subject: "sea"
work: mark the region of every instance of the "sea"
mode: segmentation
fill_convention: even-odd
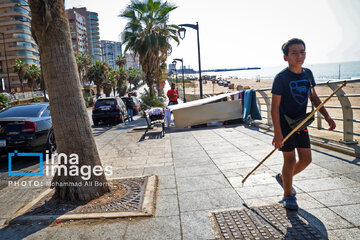
[[[313,73],[316,82],[325,82],[331,80],[356,79],[360,79],[360,61],[352,61],[350,62],[324,63],[320,64],[304,64],[304,67],[311,69]],[[230,77],[235,78],[240,78],[263,79],[273,79],[276,75],[278,73],[286,67],[284,64],[283,66],[269,67],[261,67],[261,69],[255,70],[230,71],[222,72],[205,72],[201,75],[209,75],[214,76],[215,74],[217,78],[226,78]],[[257,67],[256,65],[252,67]]]

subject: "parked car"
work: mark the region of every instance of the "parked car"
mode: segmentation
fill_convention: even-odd
[[[136,115],[140,112],[141,100],[134,96],[131,96],[132,99],[134,104],[134,115]],[[121,97],[121,98],[125,104],[126,106],[126,103],[129,98],[130,97]]]
[[[26,104],[13,106],[2,110],[0,113],[0,150],[1,154],[11,152],[15,150],[30,151],[43,151],[48,150],[50,154],[56,152],[56,145],[54,133],[52,126],[52,122],[50,114],[49,103],[33,103],[31,104]]]
[[[102,98],[98,99],[94,105],[92,115],[93,122],[95,126],[98,126],[100,122],[124,122],[127,116],[126,106],[125,105],[123,101],[118,97],[108,97],[106,98]]]

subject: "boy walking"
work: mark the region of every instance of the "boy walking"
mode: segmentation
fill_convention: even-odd
[[[131,93],[128,93],[128,97],[126,101],[127,116],[128,122],[133,121],[134,121],[133,118],[134,104],[133,100],[131,96]]]
[[[293,38],[283,44],[282,49],[284,56],[284,60],[288,62],[288,67],[283,70],[275,77],[272,88],[272,107],[271,112],[274,129],[273,145],[278,148],[283,152],[284,162],[281,174],[276,174],[276,179],[283,188],[284,192],[282,203],[286,209],[297,210],[298,206],[296,200],[296,194],[295,190],[292,186],[293,180],[293,176],[305,169],[312,161],[309,135],[307,129],[296,132],[282,145],[282,141],[292,130],[286,120],[284,114],[294,119],[305,114],[309,97],[312,97],[313,102],[316,107],[322,103],[317,95],[314,88],[316,84],[311,70],[302,67],[306,56],[306,51],[305,43],[300,39]],[[335,123],[323,106],[320,111],[329,125],[329,130],[335,129]],[[296,160],[295,149],[298,155],[298,160]],[[312,94],[309,93],[311,88]]]

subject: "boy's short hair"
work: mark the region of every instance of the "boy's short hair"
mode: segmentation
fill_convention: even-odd
[[[287,41],[287,42],[283,44],[281,49],[282,49],[284,55],[288,56],[289,51],[289,47],[292,45],[297,44],[301,44],[305,47],[303,48],[306,49],[306,46],[303,40],[297,38],[293,38]]]

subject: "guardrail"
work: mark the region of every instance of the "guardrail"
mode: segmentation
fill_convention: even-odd
[[[11,102],[15,101],[20,100],[31,98],[38,97],[44,97],[44,93],[41,91],[36,91],[32,92],[16,93],[11,93],[11,94],[4,92],[5,93],[0,93],[1,94],[5,95],[10,101]]]
[[[350,98],[355,98],[359,99],[360,94],[346,94],[345,90],[350,88],[344,88],[333,97],[338,99],[339,105],[326,105],[325,107],[330,111],[329,109],[335,109],[331,111],[342,110],[342,118],[335,117],[330,113],[334,121],[338,124],[338,122],[342,122],[342,130],[334,130],[333,132],[339,133],[343,136],[340,142],[347,144],[356,144],[359,142],[353,138],[355,136],[360,136],[360,131],[356,133],[353,129],[360,129],[360,124],[360,120],[354,119],[354,110],[356,111],[360,110],[360,106],[353,106],[351,102]],[[267,125],[272,126],[271,109],[271,88],[265,89],[254,89],[257,94],[257,101],[259,110],[262,116],[265,120]],[[348,87],[354,84],[360,84],[360,79],[351,79],[349,80],[345,80],[333,81],[329,80],[328,82],[319,83],[315,86],[327,86],[333,91],[346,81],[347,83],[346,87]],[[328,130],[322,126],[323,117],[318,111],[316,117],[316,121],[314,121],[312,125],[308,126],[311,128],[315,128],[319,130]],[[320,99],[324,99],[330,95],[318,95]],[[354,124],[357,124],[355,128],[354,128]],[[307,106],[310,108],[310,105]]]

